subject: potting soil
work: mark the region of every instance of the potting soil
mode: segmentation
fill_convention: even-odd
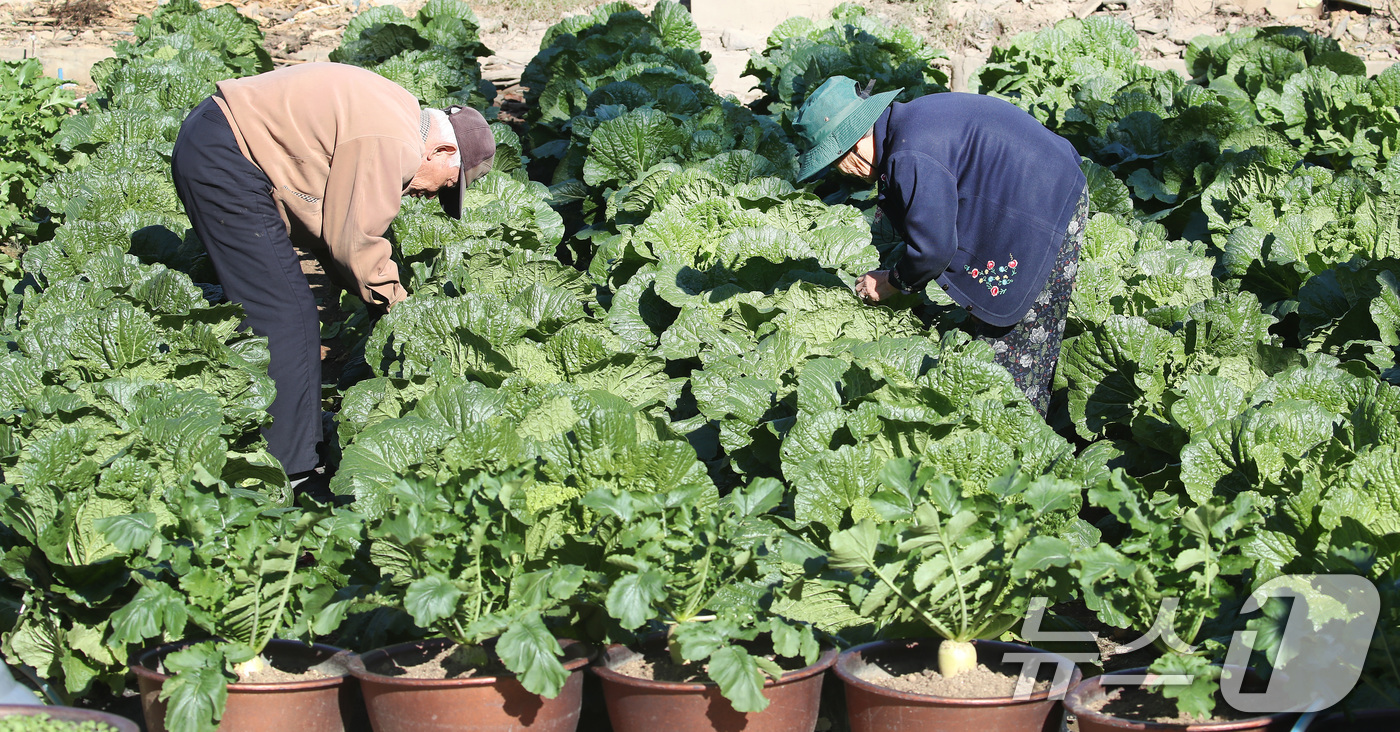
[[[465,662],[454,657],[459,646],[448,646],[433,656],[418,663],[402,665],[393,661],[386,661],[369,670],[382,675],[429,679],[446,679],[509,676],[514,675],[494,656],[489,656],[488,662],[484,665]]]
[[[950,698],[992,698],[1009,697],[1014,694],[1018,678],[1017,674],[1007,674],[992,670],[983,663],[974,668],[952,677],[946,677],[933,669],[925,669],[912,673],[893,675],[876,666],[869,666],[860,673],[861,678],[880,686],[902,692]],[[1037,680],[1034,688],[1036,692],[1047,690],[1052,684],[1047,680]]]
[[[645,655],[639,654],[612,668],[618,673],[631,677],[657,681],[680,683],[713,683],[706,671],[705,663],[691,662],[680,665],[675,664],[667,652]],[[785,672],[799,669],[805,665],[801,659],[793,659],[768,655],[768,660],[776,662]]]
[[[290,671],[277,668],[268,663],[259,671],[240,678],[238,683],[264,684],[285,683],[331,678],[333,675],[314,668],[303,671]]]
[[[637,655],[612,669],[621,674],[636,678],[659,681],[683,683],[704,683],[710,681],[703,663],[693,662],[677,665],[666,656],[656,656],[650,657]]]

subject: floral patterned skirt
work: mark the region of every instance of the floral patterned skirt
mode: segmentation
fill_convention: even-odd
[[[1086,187],[1075,215],[1068,226],[1054,266],[1045,287],[1021,321],[1002,328],[975,321],[974,336],[992,345],[996,355],[996,361],[1007,369],[1033,405],[1043,417],[1047,413],[1064,330],[1088,215],[1088,192]]]

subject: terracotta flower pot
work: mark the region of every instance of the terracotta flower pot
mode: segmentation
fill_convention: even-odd
[[[1064,713],[1059,699],[1083,676],[1076,667],[1065,682],[1018,700],[1011,697],[994,698],[950,698],[904,692],[882,686],[862,678],[861,672],[873,665],[892,673],[909,673],[936,666],[939,640],[911,640],[907,641],[879,641],[854,647],[842,653],[834,669],[845,684],[848,714],[852,732],[898,732],[902,730],[925,732],[1003,732],[1059,731]],[[1046,657],[1035,676],[1039,679],[1053,680],[1057,666],[1073,668],[1072,662],[1060,655],[1019,644],[976,640],[978,663],[1009,674],[1019,674],[1023,664],[1003,662],[1005,653],[1036,653]]]
[[[1264,732],[1288,732],[1300,715],[1295,713],[1275,714],[1232,721],[1183,724],[1149,722],[1116,717],[1089,708],[1111,692],[1112,688],[1107,689],[1102,685],[1103,676],[1097,676],[1083,681],[1074,687],[1065,698],[1065,707],[1077,718],[1080,732],[1112,732],[1122,730],[1140,730],[1158,732],[1233,732],[1245,730]],[[1126,675],[1140,675],[1148,673],[1146,667],[1115,672]]]
[[[401,644],[371,651],[351,660],[350,671],[359,679],[373,729],[377,732],[513,732],[520,730],[543,732],[574,732],[578,723],[582,698],[582,668],[588,663],[589,649],[582,643],[565,639],[559,641],[564,651],[564,668],[572,672],[558,697],[548,699],[527,691],[514,676],[432,679],[387,675],[374,672],[391,660],[402,662],[432,658],[454,642],[448,639],[440,638]]]
[[[140,732],[139,728],[133,721],[114,715],[98,711],[68,707],[13,705],[0,705],[0,719],[19,716],[48,715],[51,719],[75,722],[99,722],[110,726],[117,732]]]
[[[297,730],[301,732],[366,732],[368,728],[358,688],[347,669],[339,675],[326,678],[280,683],[229,683],[226,708],[218,729],[224,732],[265,732],[269,730]],[[158,698],[164,682],[171,676],[158,671],[163,657],[194,643],[180,642],[161,646],[143,653],[130,668],[137,677],[148,732],[164,732],[167,703]],[[288,640],[272,640],[263,654],[270,659],[282,659],[297,665],[311,666],[331,659],[338,654],[352,655],[340,649],[320,644],[310,645]]]
[[[833,665],[837,657],[837,649],[826,649],[814,664],[786,673],[778,680],[769,679],[764,686],[764,694],[769,700],[769,706],[759,713],[736,712],[714,683],[691,683],[656,681],[629,676],[613,669],[639,654],[627,646],[613,645],[606,650],[600,664],[591,669],[601,680],[610,719],[615,732],[811,732],[817,723],[824,671]],[[647,640],[642,648],[659,651],[664,645],[664,636]]]
[[[1335,713],[1320,717],[1307,728],[1309,732],[1393,732],[1400,729],[1400,709],[1381,709],[1355,712],[1350,720],[1345,713]]]

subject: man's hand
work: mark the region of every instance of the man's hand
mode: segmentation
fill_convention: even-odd
[[[889,273],[885,270],[875,270],[860,276],[857,281],[855,290],[857,295],[870,302],[879,302],[900,293],[897,289],[888,283]]]

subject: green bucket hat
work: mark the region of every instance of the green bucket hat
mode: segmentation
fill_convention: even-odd
[[[848,77],[836,76],[830,78],[810,95],[799,110],[794,121],[794,128],[805,144],[806,151],[799,156],[800,169],[797,181],[802,182],[824,169],[851,149],[869,130],[902,89],[885,92],[861,99],[857,92],[859,84]]]

